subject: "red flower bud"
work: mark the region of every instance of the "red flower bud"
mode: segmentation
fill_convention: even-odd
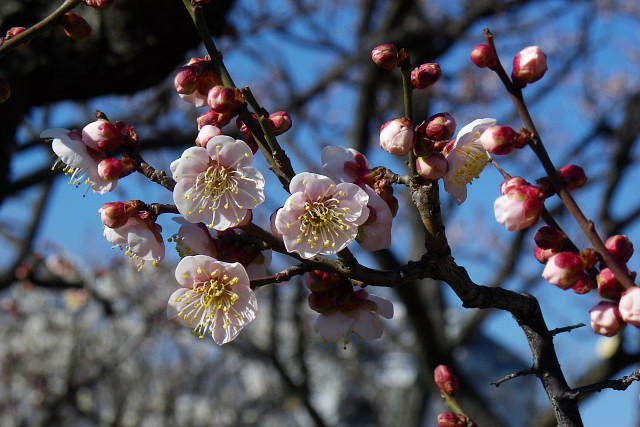
[[[391,44],[383,44],[374,48],[371,53],[371,57],[374,63],[383,68],[389,70],[401,66],[407,56],[402,48],[399,52],[395,45]]]
[[[7,101],[10,97],[11,93],[11,89],[7,79],[2,77],[0,77],[0,103],[3,103]]]
[[[587,182],[587,177],[584,171],[580,166],[574,165],[569,165],[560,169],[558,172],[560,176],[564,181],[567,189],[571,191],[583,187]]]
[[[63,28],[66,35],[71,38],[78,41],[82,41],[88,39],[90,36],[92,31],[91,27],[88,23],[81,15],[74,13],[68,12],[70,13],[65,13],[61,20],[61,24]]]
[[[577,280],[575,284],[571,288],[575,293],[580,294],[586,294],[592,290],[597,288],[597,283],[594,275],[585,274],[584,276]]]
[[[242,93],[236,88],[228,87],[220,85],[216,85],[208,91],[207,102],[210,108],[216,112],[222,114],[230,114],[235,116],[245,103]]]
[[[27,28],[23,27],[11,27],[7,32],[4,40],[8,40],[14,38],[23,32],[27,30]],[[21,49],[25,47],[29,44],[29,41],[26,42],[21,44],[17,47],[17,49]]]
[[[197,118],[198,128],[200,131],[204,126],[209,125],[215,126],[221,128],[225,126],[230,122],[234,115],[228,114],[222,114],[218,113],[213,110],[209,110]]]
[[[502,155],[508,154],[515,149],[517,133],[512,128],[505,126],[495,125],[484,130],[479,140],[484,149],[491,154]]]
[[[554,249],[559,250],[563,247],[566,237],[566,235],[561,231],[551,226],[544,226],[539,228],[534,237],[534,242],[535,240],[537,246],[543,249]]]
[[[82,140],[91,148],[104,152],[112,151],[119,147],[124,141],[121,128],[115,124],[103,119],[99,119],[86,125],[82,131]]]
[[[442,72],[439,63],[427,63],[421,65],[413,70],[412,69],[411,76],[411,83],[414,88],[421,90],[433,85],[438,81],[442,74]]]
[[[455,133],[456,127],[456,121],[448,112],[443,112],[432,115],[426,120],[426,133],[429,138],[435,141],[442,141],[451,139]]]
[[[292,120],[290,115],[285,111],[280,111],[270,114],[269,119],[272,128],[275,135],[280,135],[284,133],[289,130],[292,126]]]
[[[622,293],[625,289],[615,276],[613,272],[608,268],[603,268],[597,276],[598,290],[599,295],[604,298],[614,300],[619,300]]]
[[[126,161],[124,161],[113,158],[104,158],[98,165],[98,175],[106,181],[116,181],[132,173],[136,170],[135,163],[129,156]]]
[[[485,44],[480,44],[473,49],[470,55],[472,62],[477,66],[481,68],[492,68],[496,66],[498,62],[498,59],[494,49],[490,46]]]
[[[83,0],[84,3],[88,6],[98,10],[104,10],[110,8],[115,2],[115,0]]]
[[[615,235],[610,237],[609,237],[605,243],[605,247],[609,250],[610,253],[620,261],[624,263],[628,262],[633,254],[634,250],[633,244],[626,235]]]
[[[101,215],[101,220],[103,224],[110,228],[118,228],[124,225],[128,220],[129,216],[125,210],[125,204],[121,202],[104,203],[99,211]]]
[[[468,421],[465,417],[460,416],[452,412],[445,412],[438,415],[437,420],[437,427],[467,427]]]
[[[439,389],[446,395],[453,396],[459,387],[459,383],[457,378],[448,366],[442,365],[438,365],[434,371],[434,380]]]
[[[198,79],[196,71],[192,66],[188,65],[180,68],[174,79],[174,88],[178,94],[190,94],[194,92],[197,88],[198,84]]]

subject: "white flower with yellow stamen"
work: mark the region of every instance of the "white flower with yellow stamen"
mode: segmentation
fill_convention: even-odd
[[[233,340],[243,328],[256,318],[257,308],[256,296],[249,286],[249,279],[243,266],[239,263],[226,263],[205,255],[185,256],[176,267],[175,277],[182,287],[173,293],[170,298],[167,309],[167,318],[176,320],[183,325],[193,328],[193,333],[200,338],[210,335],[217,344],[221,345]]]
[[[251,165],[253,161],[253,155],[250,148],[243,141],[222,135],[211,138],[206,147],[191,147],[184,151],[180,159],[175,160],[170,166],[173,176],[177,183],[173,195],[176,206],[186,220],[193,223],[204,222],[210,227],[221,231],[239,225],[247,215],[249,209],[253,209],[264,201],[264,179],[261,173]]]
[[[337,183],[323,175],[305,172],[297,174],[291,181],[290,186],[291,195],[286,202],[283,208],[278,211],[275,221],[275,227],[282,236],[287,251],[297,253],[303,258],[310,258],[318,254],[334,254],[345,248],[357,235],[359,226],[367,220],[369,213],[367,206],[370,197],[357,185],[350,183]]]
[[[490,159],[486,151],[482,146],[479,139],[485,129],[496,124],[497,120],[490,118],[478,119],[460,129],[456,138],[452,144],[446,148],[444,153],[448,163],[448,170],[444,177],[444,186],[445,190],[452,195],[458,204],[462,204],[467,199],[467,190],[466,185],[471,183],[473,179],[478,178],[480,174],[488,163]]]

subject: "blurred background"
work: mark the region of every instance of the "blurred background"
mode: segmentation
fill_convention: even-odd
[[[166,301],[177,285],[172,272],[179,258],[168,243],[168,256],[158,268],[147,266],[140,272],[103,238],[98,211],[103,202],[138,200],[171,204],[171,193],[137,175],[125,178],[115,192],[102,196],[68,185],[68,178],[50,169],[55,160],[50,145],[38,138],[49,127],[82,128],[98,109],[137,128],[148,163],[164,171],[196,137],[198,110],[178,98],[172,87],[174,71],[194,56],[205,55],[181,1],[119,1],[105,12],[76,8],[93,26],[93,37],[81,44],[66,38],[61,29],[40,36],[29,45],[0,59],[0,75],[9,80],[13,94],[0,111],[0,426],[430,426],[445,408],[431,379],[436,365],[449,364],[461,379],[460,401],[480,426],[552,426],[556,423],[541,385],[534,377],[519,377],[496,387],[488,383],[531,366],[531,357],[524,335],[510,315],[496,310],[466,310],[444,284],[426,279],[397,289],[370,290],[394,301],[395,313],[380,341],[353,340],[348,346],[327,344],[311,329],[316,315],[307,305],[308,290],[300,280],[259,289],[260,316],[231,343],[221,348],[165,320]],[[400,73],[381,70],[370,61],[370,50],[381,42],[406,48],[414,64],[440,62],[444,77],[432,88],[416,93],[416,118],[447,110],[461,127],[477,118],[492,117],[517,129],[522,125],[495,74],[475,67],[468,58],[472,47],[484,42],[483,28],[491,28],[504,66],[509,72],[513,56],[525,46],[538,45],[548,54],[549,72],[524,92],[534,118],[557,168],[574,162],[586,169],[590,183],[574,194],[603,237],[624,233],[639,243],[638,136],[640,129],[640,4],[633,0],[477,0],[473,1],[363,0],[219,0],[205,7],[208,21],[236,84],[249,87],[268,111],[289,110],[294,128],[279,138],[298,171],[320,171],[319,150],[328,144],[355,147],[373,163],[404,174],[403,162],[378,148],[379,125],[403,114]],[[550,329],[589,321],[588,310],[600,300],[594,293],[579,295],[553,287],[541,278],[542,267],[533,257],[533,230],[509,233],[493,219],[493,202],[499,195],[500,175],[489,167],[469,189],[469,200],[459,207],[442,191],[442,209],[453,254],[476,283],[532,293],[538,298]],[[640,367],[640,333],[631,326],[616,338],[600,338],[587,326],[557,336],[554,343],[571,386],[620,377]],[[359,260],[370,267],[391,268],[422,256],[421,232],[405,190],[396,189],[401,209],[394,223],[394,247],[371,254],[352,247]],[[638,383],[625,392],[607,390],[585,399],[581,405],[585,425],[639,426]],[[0,34],[13,26],[31,26],[58,6],[46,0],[4,0],[0,5]],[[509,173],[533,181],[545,174],[527,149],[498,160]],[[254,212],[256,223],[267,228],[269,215],[283,203],[286,194],[272,175],[266,204]],[[554,198],[546,204],[581,249],[588,243]],[[169,216],[159,218],[166,239],[177,231]],[[273,273],[290,266],[286,257],[274,256]],[[637,255],[628,264],[637,270]],[[238,133],[232,123],[224,131]]]

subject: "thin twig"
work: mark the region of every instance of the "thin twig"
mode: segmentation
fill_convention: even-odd
[[[510,380],[515,378],[529,375],[533,375],[535,374],[535,370],[533,368],[529,368],[529,369],[510,374],[494,382],[491,382],[490,385],[494,385],[498,387],[503,383]]]
[[[636,370],[629,375],[617,380],[606,380],[585,386],[573,389],[565,393],[566,398],[573,400],[577,400],[583,398],[585,395],[601,391],[605,389],[622,390],[626,390],[634,381],[640,381],[640,370]]]

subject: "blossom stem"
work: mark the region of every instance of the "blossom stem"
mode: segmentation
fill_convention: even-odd
[[[532,132],[533,137],[529,145],[538,158],[550,179],[560,198],[568,210],[582,229],[590,242],[623,286],[628,289],[636,286],[628,275],[621,264],[606,248],[604,243],[598,234],[593,221],[586,218],[584,214],[573,197],[567,189],[550,158],[536,129],[535,125],[526,105],[521,89],[512,82],[499,60],[497,64],[493,69],[499,77],[510,96],[520,117],[523,121],[528,130]],[[499,58],[495,45],[493,35],[489,29],[484,29],[485,39],[494,51],[496,57]]]
[[[68,11],[76,7],[80,2],[80,0],[66,0],[58,9],[42,20],[21,33],[5,42],[0,44],[0,58],[7,54],[21,45],[28,42],[37,35],[59,24],[59,19]]]
[[[251,288],[253,289],[267,285],[276,283],[280,283],[285,282],[291,280],[294,276],[298,276],[303,274],[312,270],[310,266],[304,263],[299,265],[293,266],[286,270],[280,272],[274,275],[263,278],[251,280]]]
[[[411,83],[411,66],[408,57],[400,68],[402,76],[404,108],[404,117],[408,118],[413,124],[413,87]],[[411,176],[417,176],[416,161],[416,157],[412,149],[408,152],[409,158],[409,168]]]

